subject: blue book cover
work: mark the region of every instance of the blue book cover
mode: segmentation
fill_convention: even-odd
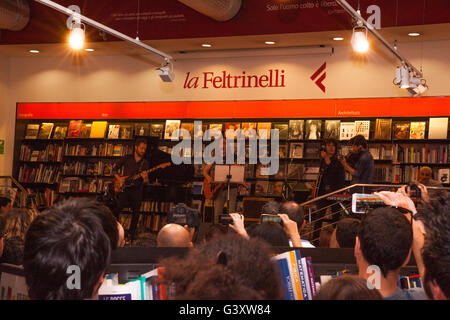
[[[302,265],[300,250],[299,249],[295,249],[294,251],[296,256],[298,269],[300,278],[300,284],[302,289],[303,299],[305,300],[309,300],[313,298],[311,297],[309,297],[307,291],[306,283],[305,279],[305,275],[307,275],[307,270],[304,271]]]
[[[288,262],[284,259],[277,259],[276,262],[279,268],[280,273],[281,277],[281,281],[283,292],[283,299],[286,300],[295,300],[293,289],[288,266]]]

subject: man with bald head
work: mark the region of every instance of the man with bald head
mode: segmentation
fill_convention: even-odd
[[[306,223],[304,216],[304,210],[299,204],[294,201],[284,201],[286,202],[282,202],[279,209],[279,213],[283,213],[288,215],[289,218],[297,223],[299,235],[301,232]],[[302,247],[314,248],[314,247],[308,240],[302,239],[301,238]]]
[[[192,237],[188,230],[182,226],[178,224],[167,224],[160,230],[157,236],[157,247],[193,247],[192,241]]]

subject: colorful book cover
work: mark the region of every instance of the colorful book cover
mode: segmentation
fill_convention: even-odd
[[[410,122],[398,122],[393,124],[393,138],[395,139],[404,140],[409,139],[410,127]]]
[[[303,152],[304,144],[302,143],[292,142],[294,143],[290,143],[290,158],[303,158]]]
[[[67,126],[56,126],[54,130],[53,137],[53,139],[64,139],[66,137],[67,131]]]
[[[108,125],[108,122],[106,121],[93,121],[92,124],[90,133],[89,137],[92,138],[104,138],[105,136],[106,129]]]
[[[268,191],[268,186],[269,182],[267,181],[257,181],[255,185],[255,195],[267,195]]]
[[[181,121],[182,120],[166,120],[165,128],[164,139],[169,140],[170,140],[173,138],[178,138],[179,134],[178,129],[180,129]]]
[[[447,184],[450,183],[450,169],[448,168],[446,169],[439,169],[438,172],[438,181],[443,184]]]
[[[38,138],[39,139],[50,139],[51,135],[54,125],[54,123],[42,123],[40,127]]]
[[[309,282],[311,287],[311,296],[314,297],[316,293],[317,290],[316,289],[315,277],[314,270],[311,257],[305,257],[307,266],[308,276],[310,280]]]
[[[307,120],[305,126],[305,139],[310,140],[320,140],[321,138],[321,134],[322,120]]]
[[[326,120],[325,123],[325,128],[324,137],[325,139],[332,138],[338,140],[339,140],[339,134],[340,124],[340,120]]]
[[[312,296],[311,285],[310,280],[311,282],[311,280],[308,273],[308,269],[306,259],[304,256],[303,258],[301,258],[302,267],[305,274],[305,281],[307,294],[308,300],[312,300],[313,294]]]
[[[26,128],[25,139],[36,139],[38,135],[39,131],[39,124],[28,124]]]
[[[381,140],[391,140],[391,135],[392,119],[387,119],[380,118],[376,119],[376,124],[375,128],[374,139]]]
[[[280,159],[287,158],[288,154],[287,144],[279,144],[279,157]]]
[[[108,139],[118,139],[119,137],[120,125],[118,124],[113,124],[109,125],[108,135]]]
[[[370,121],[368,120],[359,120],[355,121],[355,136],[358,135],[362,135],[367,140],[369,140],[370,126]]]
[[[307,291],[305,278],[307,275],[305,270],[303,270],[301,259],[302,259],[299,248],[298,249],[293,250],[293,251],[297,260],[298,273],[299,273],[301,289],[302,290],[303,298],[304,300],[308,300],[309,298],[307,295]]]
[[[133,133],[133,125],[126,124],[122,124],[120,127],[119,134],[119,138],[122,139],[132,139]]]
[[[340,131],[339,140],[349,140],[355,136],[355,123],[353,122],[341,122],[340,125]]]
[[[223,124],[221,123],[211,123],[213,124],[209,124],[209,128],[210,135],[208,135],[208,139],[214,136],[220,134],[218,133],[222,134],[223,126]]]
[[[289,270],[288,263],[287,259],[283,258],[276,259],[276,257],[274,257],[274,259],[278,268],[280,274],[281,280],[281,284],[283,292],[283,299],[286,300],[295,300],[294,294],[294,290],[293,288]]]
[[[68,137],[71,138],[78,138],[79,136],[80,130],[81,128],[82,120],[72,120],[69,122]]]
[[[279,140],[286,140],[288,139],[288,135],[289,125],[286,123],[274,123],[274,129],[279,131]]]
[[[79,138],[88,138],[90,137],[91,127],[92,125],[90,124],[82,123],[80,130]]]
[[[150,124],[148,123],[138,123],[134,124],[134,135],[137,136],[149,136],[150,134]]]
[[[182,129],[186,130],[189,134],[189,138],[193,138],[194,136],[194,123],[181,123],[181,129]]]
[[[154,137],[158,137],[160,140],[163,136],[164,130],[164,124],[157,123],[154,123],[150,124],[150,136]]]
[[[428,139],[447,139],[448,129],[448,118],[446,117],[444,118],[430,118],[429,122],[429,126]]]
[[[289,124],[288,135],[289,140],[298,140],[303,139],[304,124],[304,120],[289,120]]]
[[[258,122],[257,125],[257,130],[258,138],[261,139],[270,139],[271,135],[271,129],[272,123],[270,122]]]
[[[288,258],[291,276],[292,278],[292,282],[294,289],[294,296],[296,300],[306,300],[305,297],[305,293],[303,293],[303,287],[301,284],[300,276],[299,271],[301,266],[298,265],[299,261],[301,264],[301,260],[298,261],[297,258],[296,252],[292,251],[288,251],[290,252],[285,252],[288,254]]]
[[[411,122],[410,129],[410,139],[425,139],[425,136],[426,122],[422,121],[420,122]]]
[[[257,133],[256,129],[257,127],[257,123],[255,122],[243,122],[242,125],[242,131],[243,135],[247,138],[255,138],[257,137]]]

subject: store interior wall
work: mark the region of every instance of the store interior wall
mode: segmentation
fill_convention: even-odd
[[[142,56],[108,55],[86,55],[81,61],[68,56],[62,57],[40,56],[0,58],[0,97],[1,109],[0,138],[6,141],[5,154],[0,157],[0,175],[6,175],[12,172],[15,113],[17,102],[115,102],[138,101],[191,101],[248,100],[309,99],[399,97],[408,97],[407,91],[393,86],[392,81],[395,76],[395,67],[400,63],[385,48],[372,43],[373,50],[364,58],[355,56],[347,45],[336,47],[333,55],[326,54],[310,55],[199,59],[175,61],[176,80],[171,83],[161,82],[154,64],[159,60],[153,56]],[[399,51],[413,64],[419,69],[422,64],[424,73],[430,87],[427,96],[450,96],[450,74],[445,71],[450,70],[450,41],[439,42],[407,43],[399,45]],[[241,75],[244,70],[247,75],[267,73],[269,69],[285,70],[286,88],[252,88],[214,89],[210,83],[208,89],[201,88],[191,89],[183,88],[188,72],[191,77],[198,76],[201,83],[203,72],[212,72],[220,76],[223,70],[235,75]],[[325,84],[326,92],[322,92],[309,77],[325,62],[327,63]]]

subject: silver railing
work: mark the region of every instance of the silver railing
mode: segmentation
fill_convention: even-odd
[[[28,194],[26,189],[14,178],[11,176],[0,176],[0,196],[8,197],[11,201],[11,206],[22,207],[27,207],[27,198]]]
[[[358,188],[362,188],[361,193],[370,193],[390,189],[398,189],[405,184],[355,184],[334,191],[307,201],[300,204],[301,207],[306,208],[305,213],[307,214],[305,218],[307,222],[303,233],[302,231],[302,236],[309,239],[312,242],[319,241],[320,233],[323,229],[333,226],[339,221],[341,216],[350,216],[352,212],[351,207],[351,199],[352,189]],[[316,224],[320,223],[321,220],[326,221],[328,216],[327,212],[329,207],[338,206],[341,208],[330,215],[337,216],[337,218],[331,219],[335,221],[326,225],[320,224],[321,228],[315,228]],[[444,187],[426,186],[427,190],[441,190],[450,191],[450,187]],[[336,195],[340,195],[343,200],[336,200],[330,204],[324,205],[322,204],[327,200],[332,201],[334,200],[328,200],[333,197],[337,199]],[[313,217],[320,214],[319,218],[313,218]]]

